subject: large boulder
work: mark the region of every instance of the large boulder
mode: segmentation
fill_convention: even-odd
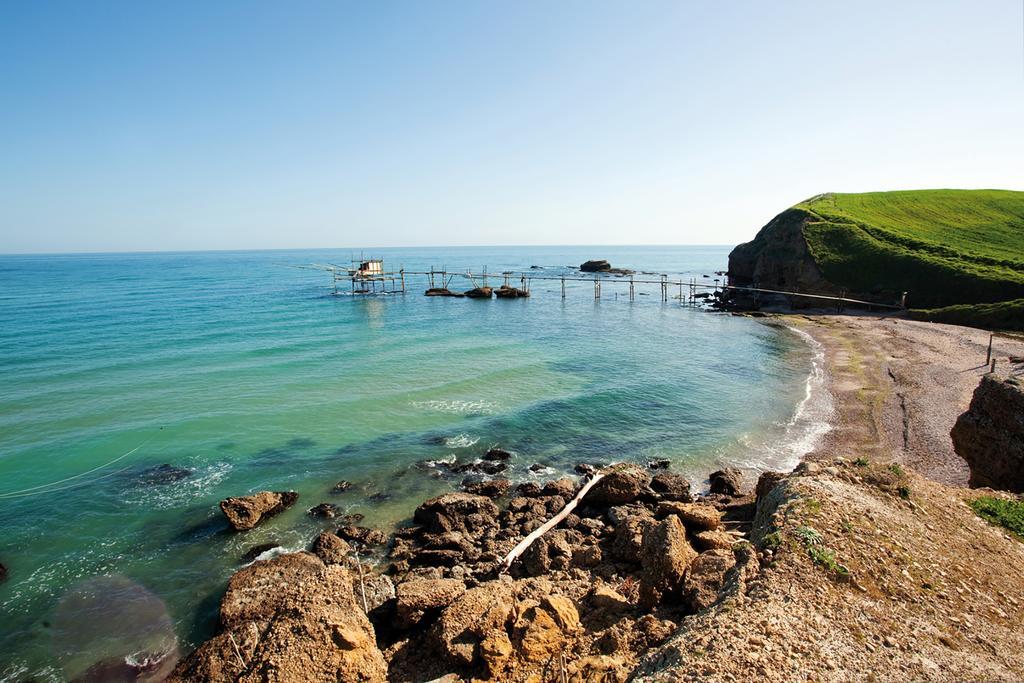
[[[387,664],[376,644],[374,630],[353,595],[351,573],[339,565],[326,566],[314,556],[306,553],[294,553],[254,564],[239,571],[231,579],[221,603],[221,631],[179,664],[168,680],[173,683],[226,681],[270,681],[279,682],[305,680],[384,681],[387,675]]]
[[[295,503],[298,499],[298,493],[292,492],[278,492],[262,491],[248,496],[226,498],[220,504],[220,508],[233,529],[237,531],[242,531],[251,529],[264,520],[283,511]]]
[[[727,572],[736,564],[734,553],[730,550],[720,549],[714,549],[702,553],[696,557],[690,565],[685,578],[683,588],[683,601],[687,608],[695,612],[706,609],[715,603],[724,584]]]
[[[409,628],[418,624],[425,619],[447,607],[453,600],[465,591],[465,586],[462,581],[455,579],[412,579],[399,584],[396,589],[396,597],[397,625],[401,628]]]
[[[970,469],[969,485],[973,487],[986,487],[1024,493],[1024,388],[1017,380],[1000,378],[993,374],[986,374],[975,391],[968,411],[959,416],[950,434],[956,451],[968,464]]]
[[[657,506],[656,516],[660,518],[674,515],[679,517],[686,527],[694,531],[715,530],[720,529],[722,512],[710,505],[699,503],[663,502]]]
[[[348,564],[352,561],[349,556],[352,551],[351,546],[344,540],[338,536],[330,532],[324,531],[315,540],[312,547],[312,552],[326,564]]]
[[[581,272],[606,272],[612,269],[611,264],[606,260],[600,259],[602,260],[588,260],[581,264],[579,268]]]
[[[688,479],[679,474],[662,472],[655,475],[650,482],[650,487],[661,499],[674,501],[687,502],[692,502],[691,485]]]
[[[572,601],[561,595],[547,595],[539,603],[524,608],[520,612],[513,629],[515,650],[524,661],[535,664],[547,661],[564,647],[568,641],[581,627],[578,611]]]
[[[677,516],[670,516],[652,525],[644,533],[640,555],[642,568],[640,587],[640,605],[649,609],[659,604],[665,595],[677,596],[687,569],[697,554],[687,541],[685,528]]]
[[[713,472],[709,477],[710,492],[714,494],[722,494],[730,496],[736,496],[741,494],[743,486],[743,477],[742,473],[738,468],[727,467],[723,469]]]
[[[483,656],[487,647],[491,647],[490,658],[504,660],[510,654],[511,644],[506,651],[507,635],[504,641],[493,632],[506,632],[513,610],[513,585],[511,581],[487,581],[458,595],[445,609],[431,630],[430,635],[438,649],[450,664],[457,666],[470,666],[479,652]],[[490,635],[492,641],[487,645],[483,645]]]
[[[431,533],[441,533],[457,531],[472,535],[482,532],[485,528],[494,526],[498,513],[498,508],[489,497],[461,492],[454,492],[440,495],[421,504],[415,511],[413,519]]]
[[[620,505],[633,502],[650,492],[651,475],[644,469],[636,465],[618,465],[606,470],[605,474],[588,492],[582,501],[588,505],[606,506]]]

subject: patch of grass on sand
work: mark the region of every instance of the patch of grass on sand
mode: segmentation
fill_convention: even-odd
[[[990,522],[1008,530],[1019,539],[1024,541],[1024,501],[1018,500],[1009,500],[992,496],[981,496],[970,501],[969,504],[976,514]]]
[[[1009,301],[986,304],[965,304],[933,309],[912,309],[907,313],[911,319],[932,322],[970,326],[993,330],[1009,330],[1024,331],[1024,298]]]

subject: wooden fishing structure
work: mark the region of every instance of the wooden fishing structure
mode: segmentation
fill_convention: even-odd
[[[567,296],[567,283],[582,282],[592,283],[594,300],[602,300],[604,285],[625,287],[629,302],[638,296],[638,285],[658,287],[661,301],[666,303],[674,299],[685,305],[699,305],[722,292],[746,293],[757,299],[763,296],[779,295],[832,306],[841,313],[847,305],[873,309],[902,310],[906,308],[906,292],[898,303],[887,303],[847,297],[845,291],[838,294],[791,291],[753,286],[731,285],[723,278],[697,277],[672,279],[666,274],[644,273],[639,277],[634,273],[583,273],[551,275],[514,271],[488,272],[486,265],[479,271],[450,271],[444,266],[423,271],[411,271],[401,268],[396,271],[386,271],[383,258],[354,259],[349,267],[332,264],[316,264],[295,267],[327,271],[332,276],[335,294],[343,293],[339,283],[349,282],[348,293],[353,295],[406,294],[409,278],[425,278],[427,296],[482,298],[523,298],[531,296],[533,282],[559,282],[562,300]],[[452,290],[453,282],[461,282],[470,287],[466,291]],[[502,282],[497,288],[488,283]]]

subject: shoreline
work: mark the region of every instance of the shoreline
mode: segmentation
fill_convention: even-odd
[[[172,681],[249,679],[254,661],[281,673],[312,656],[343,680],[419,681],[422,674],[452,683],[483,675],[494,680],[626,680],[686,680],[697,675],[723,681],[746,675],[809,681],[776,655],[789,652],[790,633],[821,644],[796,659],[797,667],[820,666],[822,680],[843,680],[853,670],[889,671],[894,677],[935,678],[939,670],[976,678],[1024,675],[1008,653],[1024,646],[1014,624],[1024,617],[1024,590],[1011,578],[1024,571],[1024,551],[1018,542],[976,518],[965,504],[966,465],[952,450],[948,427],[965,408],[982,373],[987,331],[873,316],[770,315],[766,321],[807,337],[815,353],[806,396],[794,410],[793,425],[811,402],[815,382],[833,418],[793,472],[763,472],[753,492],[741,486],[742,472],[713,477],[711,493],[698,493],[670,467],[611,466],[612,480],[517,560],[509,575],[495,569],[508,550],[577,496],[586,478],[510,484],[492,494],[449,492],[420,504],[411,525],[370,543],[364,530],[350,525],[321,533],[308,552],[269,551],[237,570],[221,603],[222,631],[179,663]],[[962,613],[981,624],[1000,645],[943,636],[956,647],[926,655],[916,629]],[[979,614],[970,594],[952,598],[945,588],[966,584],[991,586],[999,607]],[[279,619],[307,636],[269,635],[265,628]],[[969,547],[987,552],[967,568],[958,563]],[[819,633],[821,613],[830,614],[838,633]],[[954,606],[928,611],[935,592]],[[283,597],[273,588],[283,578],[296,589]],[[465,614],[493,625],[480,631]],[[922,554],[918,560],[903,560],[893,552]],[[493,604],[508,605],[500,617],[488,611]],[[875,614],[873,627],[861,623],[864,614]],[[811,554],[807,532],[823,555]],[[550,677],[555,661],[563,679]],[[897,612],[917,614],[894,622]],[[855,640],[870,632],[867,647]]]

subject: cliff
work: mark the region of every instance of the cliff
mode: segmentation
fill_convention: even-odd
[[[985,487],[1024,493],[1024,389],[1017,380],[989,374],[983,377],[973,396],[969,409],[959,417],[950,434],[957,454],[966,460],[970,468],[970,486]]]
[[[828,193],[806,200],[774,217],[750,242],[737,246],[729,256],[729,274],[732,284],[824,293],[843,291],[879,303],[899,303],[903,292],[909,292],[908,305],[921,309],[1000,302],[1024,297],[1024,192],[989,190],[923,190],[853,194]]]

